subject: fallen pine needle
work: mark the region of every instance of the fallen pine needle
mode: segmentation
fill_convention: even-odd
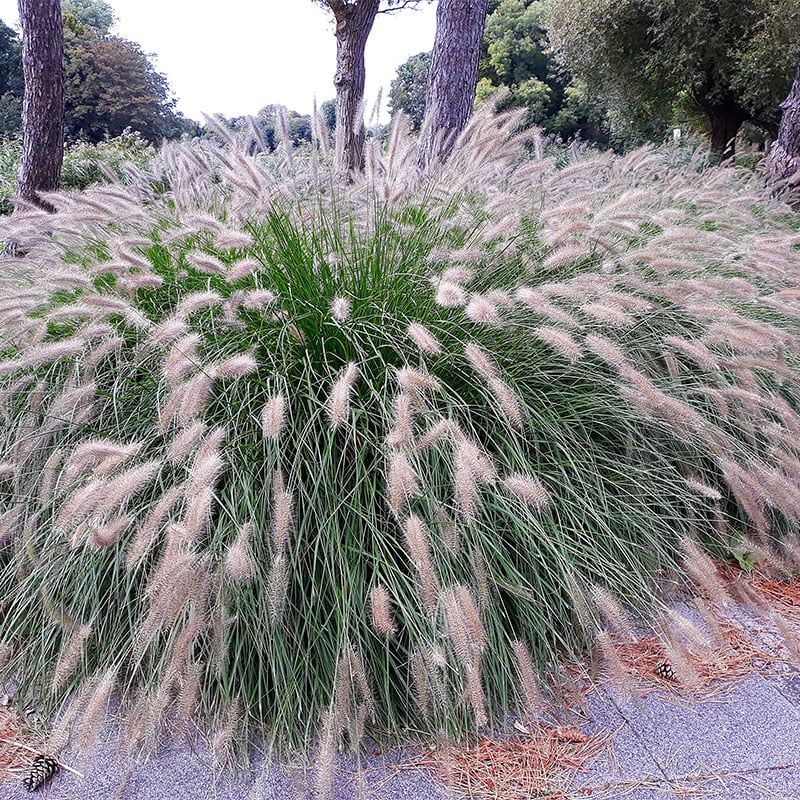
[[[410,763],[414,766],[426,768],[447,785],[461,789],[470,797],[508,800],[534,797],[552,800],[567,797],[557,785],[558,779],[584,769],[585,762],[595,757],[607,740],[605,735],[588,736],[574,728],[533,725],[531,735],[502,739],[481,739],[474,748],[462,749],[450,744],[445,750],[430,750]]]
[[[40,749],[34,748],[19,742],[16,742],[12,745],[23,749],[37,756],[42,754]],[[81,778],[84,777],[83,773],[59,761],[58,762],[59,769],[67,771]]]
[[[699,679],[699,686],[691,694],[698,697],[717,693],[724,688],[722,683],[745,677],[777,660],[776,656],[760,648],[737,626],[724,621],[719,622],[725,644],[715,649],[712,658],[703,658],[691,652],[690,659]],[[655,636],[643,636],[635,641],[616,641],[614,645],[628,673],[635,678],[678,689],[675,683],[658,676],[657,667],[667,659],[663,643]]]
[[[31,759],[22,753],[38,756],[43,752],[41,747],[38,748],[22,740],[27,737],[30,741],[30,735],[26,734],[23,724],[15,710],[11,709],[0,710],[0,780],[16,779],[19,771],[29,768]],[[59,761],[59,768],[82,778],[84,777],[81,772]]]

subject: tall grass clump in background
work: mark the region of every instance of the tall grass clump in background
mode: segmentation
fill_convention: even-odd
[[[24,244],[25,258],[5,262],[30,280],[1,298],[0,409],[0,611],[8,670],[26,692],[51,709],[72,697],[70,714],[80,738],[116,689],[136,742],[154,741],[167,723],[186,727],[198,714],[221,732],[264,731],[285,746],[304,745],[321,725],[323,753],[364,733],[473,728],[537,694],[531,668],[586,647],[615,596],[631,607],[654,607],[658,578],[704,548],[719,556],[748,541],[774,554],[797,533],[800,470],[798,367],[800,237],[783,205],[761,203],[748,180],[730,169],[705,169],[694,158],[653,150],[577,157],[562,168],[537,154],[535,135],[514,135],[515,116],[476,116],[446,166],[425,180],[416,173],[413,143],[397,127],[385,151],[373,144],[364,176],[345,188],[330,173],[324,135],[312,153],[279,152],[268,161],[248,155],[250,141],[166,145],[149,171],[128,169],[129,181],[49,197],[58,212],[14,215],[0,233]]]

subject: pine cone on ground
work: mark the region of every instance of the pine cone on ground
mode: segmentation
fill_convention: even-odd
[[[52,756],[42,754],[36,757],[33,761],[30,767],[29,774],[21,781],[29,793],[37,790],[46,784],[59,770],[59,762]]]
[[[675,681],[675,674],[670,662],[665,661],[656,666],[656,674],[661,678],[670,681]]]

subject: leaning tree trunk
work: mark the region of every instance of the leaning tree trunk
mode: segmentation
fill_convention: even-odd
[[[783,111],[777,139],[769,151],[766,164],[766,176],[768,185],[776,192],[795,184],[800,185],[800,63],[788,97],[781,105]]]
[[[336,126],[335,133],[337,170],[352,176],[363,168],[363,151],[365,134],[362,107],[365,79],[365,68],[364,55],[366,43],[379,9],[380,0],[358,0],[352,3],[345,0],[328,0],[328,4],[335,15],[337,48],[337,69],[334,81],[336,92]]]
[[[444,161],[449,156],[456,139],[464,128],[473,108],[480,52],[489,0],[439,0],[436,17],[436,33],[430,62],[426,100],[426,116],[420,141],[419,162],[423,169],[427,169],[435,163]]]
[[[63,156],[64,122],[64,53],[62,20],[60,0],[17,0],[22,28],[22,48],[24,88],[22,120],[23,148],[19,177],[19,193],[22,198],[44,207],[49,207],[40,199],[39,192],[55,190],[58,186]]]

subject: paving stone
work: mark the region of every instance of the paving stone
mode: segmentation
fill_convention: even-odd
[[[633,726],[624,718],[610,694],[603,692],[587,696],[587,713],[591,722],[581,728],[589,735],[602,732],[613,734],[612,745],[594,761],[586,765],[585,771],[577,772],[574,778],[574,786],[581,789],[616,784],[627,781],[657,782],[667,777],[648,745]]]
[[[798,800],[800,796],[800,770],[795,767],[781,770],[757,770],[745,775],[720,774],[699,776],[694,775],[666,780],[645,782],[621,781],[614,783],[595,782],[572,788],[569,794],[570,800],[658,800],[745,800]]]
[[[760,675],[754,675],[725,693],[701,702],[687,702],[678,697],[669,697],[654,691],[637,704],[620,704],[619,710],[649,749],[667,776],[673,778],[695,773],[707,774],[717,772],[728,773],[788,765],[795,766],[800,762],[800,711]]]
[[[770,682],[781,695],[789,702],[796,707],[800,708],[800,675],[796,674],[792,674],[781,677],[771,679]]]
[[[796,800],[800,795],[800,769],[796,768],[756,770],[744,775],[719,774],[714,776],[706,776],[701,779],[694,777],[675,781],[674,786],[691,788],[692,792],[691,797],[697,800]]]

